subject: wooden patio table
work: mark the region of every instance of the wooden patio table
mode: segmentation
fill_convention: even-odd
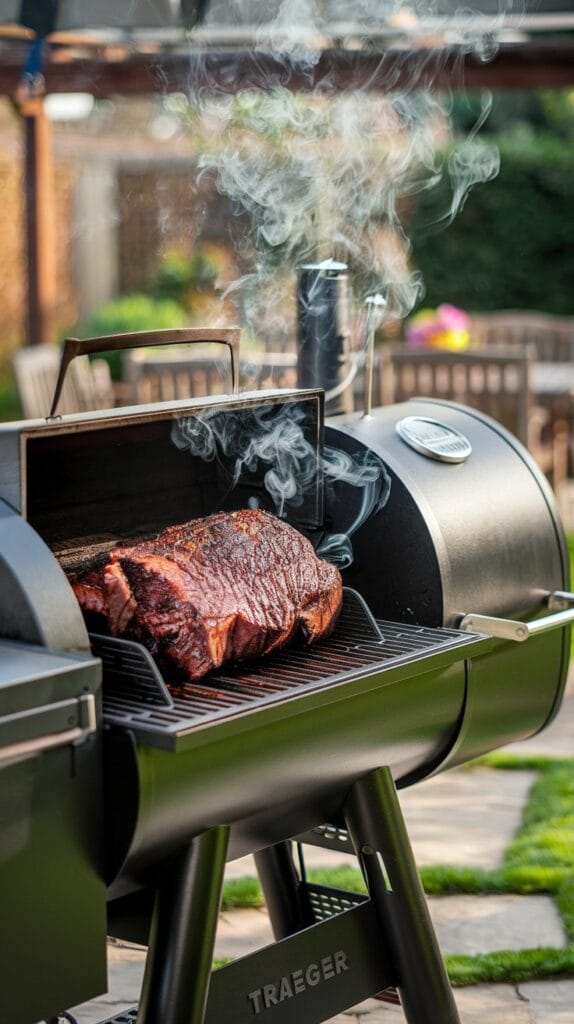
[[[541,399],[548,399],[574,397],[574,362],[541,362],[535,361],[532,367],[531,376],[532,391]]]

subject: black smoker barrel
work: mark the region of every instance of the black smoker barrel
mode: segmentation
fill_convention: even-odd
[[[420,399],[322,423],[322,393],[281,390],[96,412],[0,426],[0,905],[0,1024],[33,1024],[105,991],[105,933],[149,945],[138,1024],[249,1024],[262,1013],[283,1024],[316,1024],[391,986],[398,988],[408,1024],[460,1024],[394,790],[544,728],[559,707],[567,674],[573,611],[569,585],[567,548],[556,504],[543,474],[515,438],[480,412],[451,403]],[[331,638],[312,648],[294,646],[191,683],[165,687],[149,651],[123,638],[89,636],[67,573],[108,554],[111,546],[214,511],[270,501],[264,487],[267,461],[236,480],[222,457],[208,461],[179,443],[202,412],[210,418],[217,409],[243,438],[257,418],[276,433],[282,412],[301,432],[301,445],[320,455],[322,442],[365,467],[375,457],[385,462],[392,484],[385,507],[367,516],[364,496],[344,478],[325,487],[317,472],[302,504],[293,503],[289,519],[303,531],[352,534],[354,559],[344,578],[361,595],[345,605]],[[254,852],[278,942],[212,972],[211,965],[225,860]],[[292,861],[291,837],[356,851],[370,898],[313,884]],[[345,287],[335,278],[315,273],[319,291]],[[101,1024],[136,1021],[132,1010]]]
[[[325,409],[329,415],[353,411],[352,391],[345,383],[352,370],[350,355],[348,316],[348,279],[346,265],[331,259],[318,264],[305,264],[300,267],[297,292],[298,351],[297,372],[297,386],[304,388],[322,387],[326,393]]]

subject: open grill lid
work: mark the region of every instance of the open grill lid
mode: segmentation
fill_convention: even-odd
[[[321,528],[323,516],[323,484],[319,465],[323,439],[323,394],[320,390],[298,391],[282,390],[175,402],[64,417],[51,422],[37,421],[5,425],[0,430],[0,459],[9,468],[0,481],[0,496],[21,513],[65,563],[85,561],[114,543],[153,534],[166,526],[204,516],[216,510],[258,506],[277,511],[264,479],[271,463],[255,453],[247,463],[240,458],[248,439],[258,431],[272,444],[282,445],[282,433],[296,420],[314,468],[296,502],[285,501],[283,511],[288,520],[305,531]],[[226,455],[209,450],[209,435],[224,422],[229,433]],[[198,436],[197,447],[185,440],[190,424]],[[193,454],[203,445],[202,455]]]

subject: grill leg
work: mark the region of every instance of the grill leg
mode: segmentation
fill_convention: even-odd
[[[169,864],[163,880],[157,890],[137,1024],[203,1024],[210,979],[216,928],[220,905],[229,831],[227,826],[217,826],[199,836]]]
[[[388,768],[380,768],[354,785],[344,808],[346,822],[364,871],[371,898],[382,918],[382,924],[390,939],[405,1017],[409,1024],[460,1024],[459,1016],[435,935],[391,773]]]
[[[260,880],[275,939],[278,940],[294,934],[313,923],[313,918],[305,898],[305,891],[301,884],[293,859],[291,842],[283,842],[272,847],[262,850],[255,854],[255,863]]]

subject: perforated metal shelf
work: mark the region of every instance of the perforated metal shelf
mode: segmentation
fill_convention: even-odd
[[[108,1018],[104,1021],[100,1024],[136,1024],[137,1014],[137,1007],[133,1007],[113,1017]]]
[[[313,883],[304,883],[311,907],[315,924],[319,923],[335,915],[343,912],[366,901],[369,896],[359,893],[353,893]],[[136,1024],[137,1012],[136,1006],[100,1023],[102,1024]],[[383,1001],[395,1004],[400,1003],[395,988],[388,988],[377,997]]]
[[[305,890],[307,894],[315,922],[319,922],[347,910],[364,902],[369,898],[366,894],[350,892],[309,882],[305,884]]]

